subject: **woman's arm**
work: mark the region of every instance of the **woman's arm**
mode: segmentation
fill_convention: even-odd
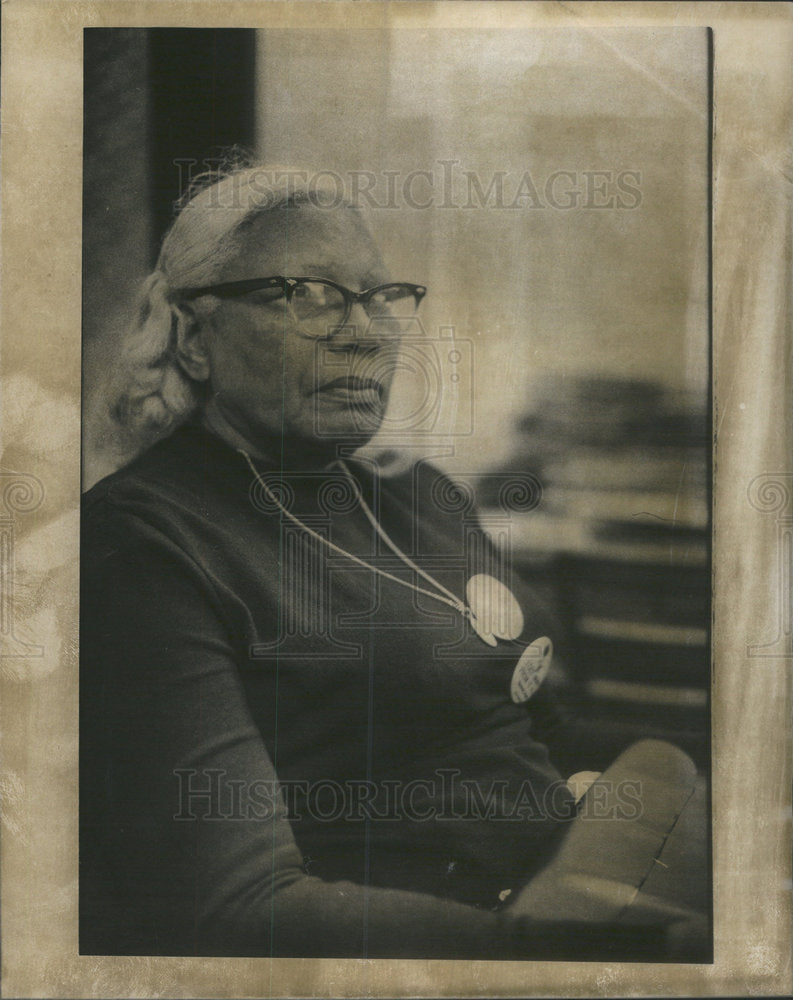
[[[279,794],[275,769],[248,711],[221,609],[200,569],[174,545],[145,524],[126,515],[122,531],[112,512],[101,529],[93,516],[84,533],[81,621],[81,828],[82,950],[97,953],[272,955],[407,955],[438,956],[512,953],[518,925],[508,918],[422,895],[319,880],[307,875]],[[257,794],[262,807],[251,817],[235,805],[234,788]]]

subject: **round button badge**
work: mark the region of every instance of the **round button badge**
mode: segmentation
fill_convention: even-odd
[[[553,654],[553,645],[551,639],[547,637],[540,637],[525,648],[513,672],[510,689],[511,699],[518,704],[527,701],[534,695],[545,679],[550,668]]]

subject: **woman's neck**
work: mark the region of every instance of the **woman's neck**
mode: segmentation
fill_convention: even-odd
[[[302,469],[321,469],[332,463],[337,457],[334,449],[329,448],[325,441],[321,444],[304,440],[296,441],[279,436],[258,434],[254,440],[248,435],[242,433],[229,421],[214,401],[210,400],[200,413],[200,421],[203,427],[237,451],[244,452],[267,467],[295,471]]]

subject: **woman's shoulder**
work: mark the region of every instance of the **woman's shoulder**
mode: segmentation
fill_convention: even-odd
[[[123,467],[108,475],[91,487],[82,497],[82,543],[86,545],[113,537],[113,544],[128,545],[140,540],[142,534],[175,537],[182,534],[186,525],[208,519],[222,519],[224,499],[235,471],[241,478],[241,489],[248,488],[243,469],[236,469],[231,457],[198,428],[183,426]]]
[[[174,484],[157,475],[157,469],[147,457],[143,457],[103,478],[84,494],[81,503],[81,551],[84,565],[90,564],[95,555],[104,552],[126,551],[141,545],[146,536],[158,531],[162,532],[163,522],[167,523],[175,489]]]
[[[82,506],[88,512],[110,505],[122,506],[132,502],[161,504],[171,497],[195,494],[196,488],[203,484],[210,488],[214,482],[221,482],[228,476],[229,466],[235,464],[233,451],[193,423],[183,425],[126,464],[98,481],[83,495]]]
[[[137,505],[146,506],[147,501],[152,502],[157,495],[169,490],[178,490],[180,475],[179,449],[170,437],[159,442],[146,451],[101,479],[83,494],[81,504],[84,518],[105,517],[114,510],[133,507]]]

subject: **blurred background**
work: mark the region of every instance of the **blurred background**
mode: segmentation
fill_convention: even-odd
[[[485,526],[519,569],[552,599],[566,627],[565,673],[559,677],[605,724],[638,718],[682,736],[701,762],[707,757],[707,701],[709,682],[709,65],[707,32],[697,28],[483,30],[435,28],[426,12],[413,24],[410,5],[393,4],[381,28],[331,30],[89,29],[85,31],[83,472],[85,488],[118,466],[120,458],[107,412],[106,386],[139,283],[153,266],[176,200],[193,176],[216,165],[229,145],[247,146],[264,162],[295,165],[356,191],[395,276],[430,287],[422,312],[425,343],[407,347],[394,409],[376,446],[430,456],[476,492]]]

